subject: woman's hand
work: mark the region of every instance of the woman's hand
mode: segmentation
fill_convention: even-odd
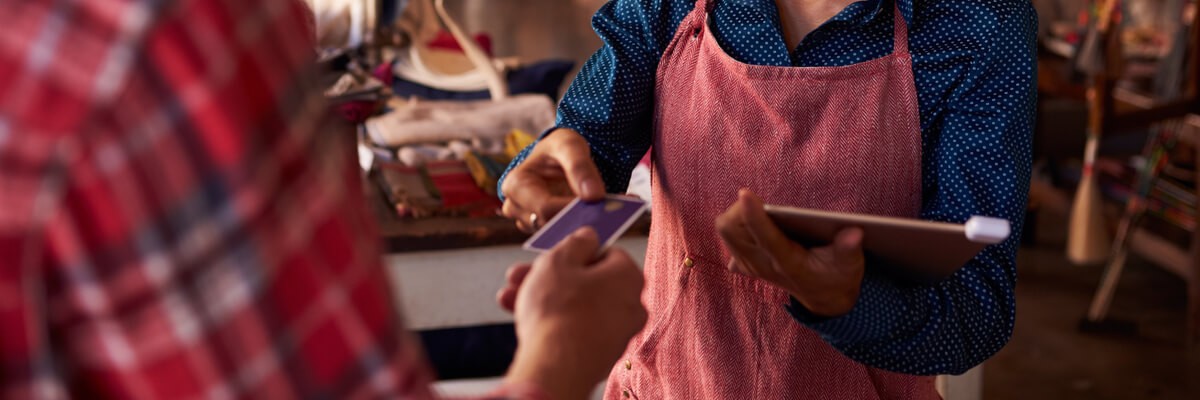
[[[861,246],[862,230],[858,228],[846,228],[837,234],[832,244],[823,247],[807,248],[789,239],[769,218],[760,199],[743,188],[734,204],[716,220],[716,228],[726,247],[733,256],[728,267],[732,271],[767,281],[783,289],[816,316],[835,317],[848,313],[857,301],[864,272],[864,258]]]
[[[586,201],[601,200],[605,194],[605,188],[598,170],[591,158],[589,145],[581,135],[571,129],[559,129],[547,135],[537,143],[523,163],[509,172],[502,185],[502,192],[506,198],[501,211],[504,216],[516,220],[519,228],[526,232],[534,231],[560,211],[576,196]]]

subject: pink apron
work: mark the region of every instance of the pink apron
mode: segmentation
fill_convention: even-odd
[[[653,145],[653,221],[646,264],[647,286],[644,301],[650,312],[650,323],[634,340],[609,377],[606,395],[608,399],[938,399],[932,377],[915,377],[870,368],[846,358],[785,312],[786,293],[766,283],[731,273],[726,268],[728,257],[714,228],[715,218],[734,202],[738,188],[750,188],[768,203],[883,215],[917,217],[921,190],[921,138],[905,21],[895,12],[895,51],[886,57],[850,66],[816,68],[757,66],[740,63],[724,53],[706,25],[707,14],[716,0],[701,0],[681,23],[657,70],[655,133]]]

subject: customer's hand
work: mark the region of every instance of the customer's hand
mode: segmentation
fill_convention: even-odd
[[[826,317],[834,317],[848,313],[854,306],[858,298],[864,273],[864,258],[861,245],[863,234],[860,228],[849,228],[841,230],[829,246],[809,248],[790,240],[769,218],[760,199],[744,188],[734,204],[716,220],[716,229],[733,257],[728,266],[730,270],[767,281],[786,291],[813,314]]]
[[[590,147],[584,138],[574,130],[559,129],[547,135],[538,142],[522,164],[510,171],[501,186],[505,201],[502,208],[503,215],[517,221],[518,228],[527,232],[535,231],[569,203],[575,196],[587,201],[601,200],[606,195],[603,181],[590,154]]]
[[[641,272],[628,254],[619,249],[612,249],[597,256],[599,242],[595,232],[585,227],[566,239],[552,250],[537,258],[530,267],[520,266],[513,268],[522,276],[514,290],[513,306],[519,346],[507,379],[511,382],[534,384],[556,399],[583,399],[605,377],[625,349],[629,340],[644,326],[647,315],[640,298],[644,282]]]
[[[504,287],[497,292],[497,302],[503,309],[509,312],[513,312],[515,307],[515,303],[519,289],[532,268],[532,264],[526,263],[515,265],[509,268],[506,273],[506,283]]]

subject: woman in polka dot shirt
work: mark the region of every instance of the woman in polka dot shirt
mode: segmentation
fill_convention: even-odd
[[[806,247],[787,239],[765,216],[763,203],[960,222],[976,214],[1009,219],[1020,233],[1029,180],[1035,93],[1036,14],[1025,0],[615,0],[597,12],[592,23],[605,44],[585,65],[560,104],[557,123],[515,161],[501,182],[505,213],[526,230],[535,229],[574,196],[591,199],[625,191],[631,171],[648,149],[652,151],[654,215],[646,263],[647,287],[643,298],[652,317],[608,379],[609,398],[937,398],[929,375],[961,373],[987,359],[1006,344],[1015,322],[1016,236],[984,250],[949,279],[934,283],[914,283],[889,275],[887,265],[861,250],[862,231],[847,228],[828,246]]]

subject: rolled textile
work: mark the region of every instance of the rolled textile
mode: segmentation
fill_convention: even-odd
[[[368,119],[365,123],[368,135],[375,144],[383,146],[401,146],[423,143],[440,143],[454,140],[489,139],[503,140],[514,128],[527,132],[541,132],[554,124],[555,109],[553,102],[545,95],[518,95],[502,100],[458,101],[426,101],[415,99],[392,99],[388,105],[392,110],[385,114]]]

